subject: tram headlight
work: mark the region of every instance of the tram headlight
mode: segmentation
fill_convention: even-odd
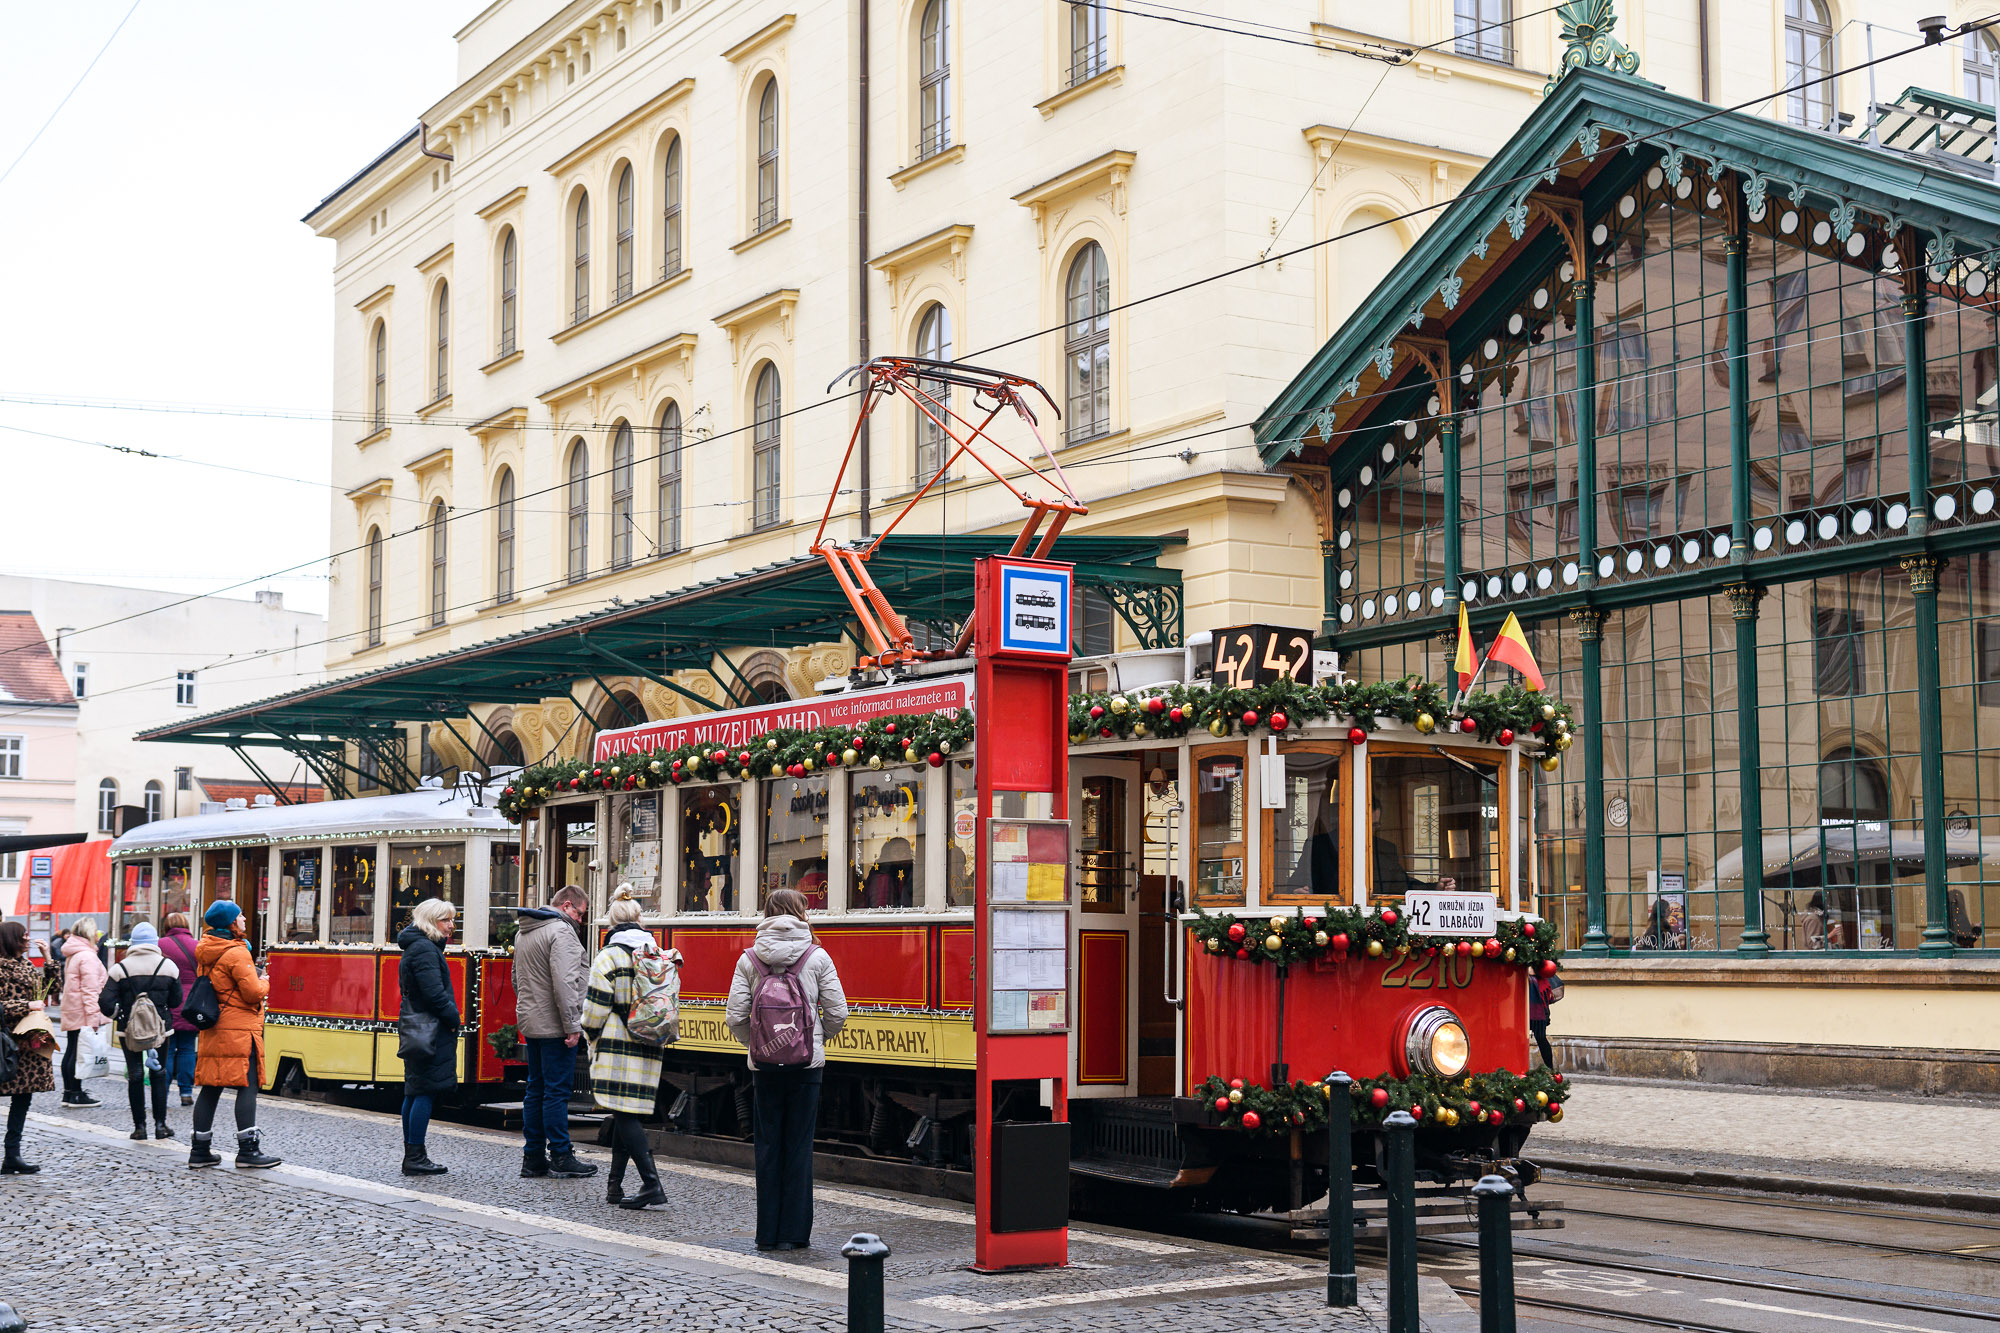
[[[1432,1006],[1419,1012],[1411,1022],[1405,1042],[1405,1055],[1410,1069],[1446,1078],[1456,1077],[1465,1070],[1470,1060],[1469,1039],[1461,1020],[1447,1008]]]

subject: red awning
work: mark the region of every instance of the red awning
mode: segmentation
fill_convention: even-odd
[[[108,918],[111,899],[110,838],[99,839],[49,849],[45,852],[19,853],[22,873],[13,914],[24,916],[32,912],[51,912],[59,916],[96,912]],[[52,902],[45,906],[30,906],[32,858],[41,855],[52,857]],[[100,922],[100,927],[109,927],[107,919]]]

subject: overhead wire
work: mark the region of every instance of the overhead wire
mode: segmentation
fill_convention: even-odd
[[[133,0],[133,3],[68,90],[16,156],[0,174],[0,185],[3,185],[57,118],[83,84],[144,0]]]

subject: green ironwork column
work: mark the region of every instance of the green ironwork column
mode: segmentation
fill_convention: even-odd
[[[1327,638],[1338,633],[1339,627],[1337,612],[1339,593],[1338,583],[1339,565],[1337,540],[1321,540],[1323,584],[1323,618],[1318,637]]]
[[[1900,563],[1908,576],[1915,610],[1920,759],[1924,845],[1925,924],[1918,952],[1928,956],[1947,956],[1956,952],[1949,924],[1943,772],[1943,749],[1938,621],[1938,575],[1945,562],[1936,556],[1922,555],[1904,558]]]
[[[1750,956],[1767,956],[1771,949],[1763,920],[1763,835],[1761,805],[1761,767],[1758,708],[1759,697],[1756,632],[1758,606],[1765,595],[1764,588],[1739,583],[1723,590],[1730,601],[1736,627],[1735,640],[1741,825],[1744,923],[1737,953]]]
[[[1750,394],[1747,319],[1747,219],[1739,181],[1732,180],[1728,187],[1733,194],[1731,234],[1725,239],[1726,294],[1726,360],[1728,376],[1732,501],[1731,534],[1732,559],[1747,563],[1751,552]]]
[[[1457,414],[1449,412],[1441,418],[1439,426],[1440,463],[1442,469],[1444,521],[1443,543],[1444,583],[1446,595],[1446,612],[1454,614],[1461,598],[1463,579],[1463,560],[1462,541],[1463,525],[1460,465],[1460,419]],[[1450,392],[1447,385],[1441,392]]]
[[[1570,612],[1580,643],[1580,683],[1583,726],[1580,740],[1584,749],[1585,865],[1586,922],[1583,952],[1599,956],[1609,953],[1606,906],[1601,645],[1604,613],[1588,607]]]
[[[1580,586],[1590,587],[1596,579],[1597,512],[1596,507],[1597,477],[1597,395],[1594,316],[1594,253],[1587,236],[1578,236],[1580,270],[1574,305],[1578,407],[1576,424],[1577,440],[1577,506],[1578,567]]]
[[[1921,538],[1927,535],[1930,515],[1929,420],[1927,385],[1927,293],[1920,289],[1906,293],[1904,300],[1906,434],[1908,453],[1908,535]],[[1924,268],[1918,264],[1911,269],[1917,281],[1923,280]],[[1906,232],[1905,245],[1914,245],[1914,239]]]

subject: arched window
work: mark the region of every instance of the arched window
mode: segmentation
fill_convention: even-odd
[[[579,194],[573,218],[573,272],[572,323],[579,323],[590,316],[590,283],[589,202],[587,194]]]
[[[616,231],[615,250],[616,286],[613,297],[613,304],[629,298],[634,290],[634,223],[633,172],[628,164],[620,173],[616,191]]]
[[[918,486],[930,479],[945,463],[948,435],[943,427],[923,410],[917,413],[915,477]],[[952,359],[952,339],[949,314],[942,304],[933,303],[924,312],[919,323],[915,354],[920,357],[941,361]],[[949,385],[942,380],[923,380],[918,386],[923,393],[936,400],[936,406],[929,410],[948,421]]]
[[[499,287],[500,293],[500,319],[498,357],[507,357],[516,350],[517,332],[517,282],[518,274],[516,234],[511,228],[506,231],[502,244]]]
[[[621,420],[615,433],[611,463],[611,563],[613,568],[624,568],[632,563],[634,538],[634,462],[633,433],[629,424]]]
[[[382,535],[379,527],[371,527],[367,541],[367,557],[368,571],[366,612],[368,645],[380,646],[383,641],[384,556]]]
[[[516,483],[511,469],[503,468],[499,479],[496,508],[495,604],[503,604],[513,601],[515,593],[515,515]]]
[[[97,822],[98,831],[107,833],[114,831],[119,788],[116,781],[110,778],[104,778],[98,787]]]
[[[1820,763],[1820,813],[1822,820],[1886,820],[1890,814],[1890,794],[1887,776],[1879,759],[1850,747],[1842,747],[1829,753]]]
[[[665,155],[662,179],[662,214],[663,258],[660,276],[664,279],[680,272],[683,265],[683,237],[682,156],[680,139],[677,135],[669,145]]]
[[[433,401],[441,400],[450,393],[449,351],[450,315],[448,283],[442,281],[439,285],[435,315],[436,324],[435,337],[435,391]]]
[[[930,0],[923,12],[920,29],[920,138],[918,153],[920,161],[948,148],[952,144],[949,33],[949,0]]]
[[[776,523],[780,520],[781,444],[780,420],[782,413],[780,380],[775,367],[767,362],[760,372],[755,385],[753,419],[753,526],[762,527]]]
[[[582,438],[573,441],[567,472],[567,579],[572,583],[582,581],[588,575],[588,477],[589,473],[587,448]]]
[[[164,808],[164,786],[157,780],[150,780],[145,783],[143,790],[143,802],[144,816],[147,822],[154,822],[163,818]]]
[[[1963,40],[1964,47],[1962,95],[1967,99],[1990,107],[2000,95],[2000,48],[1990,30],[1980,30],[1966,35]]]
[[[1067,438],[1072,443],[1106,434],[1110,429],[1109,267],[1100,245],[1088,241],[1072,261],[1066,280],[1066,368]]]
[[[659,469],[658,506],[659,512],[657,545],[658,553],[663,555],[678,551],[682,542],[682,416],[677,404],[669,402],[662,413],[658,427]]]
[[[1814,129],[1827,129],[1833,120],[1833,84],[1822,80],[1831,70],[1832,33],[1829,13],[1821,0],[1785,0],[1785,77],[1787,117],[1793,124]]]
[[[779,219],[779,182],[778,94],[776,78],[767,79],[760,98],[757,115],[756,193],[757,207],[754,231],[760,232],[776,224]]]
[[[378,432],[387,427],[386,414],[386,323],[379,320],[375,326],[373,344],[373,361],[372,430]]]
[[[1072,86],[1085,82],[1108,69],[1107,15],[1101,0],[1082,0],[1070,5],[1071,26],[1068,82]]]
[[[1454,0],[1454,50],[1457,54],[1512,64],[1512,0]]]
[[[447,623],[447,510],[443,499],[437,499],[432,505],[430,519],[431,566],[430,587],[430,624],[435,627]]]

